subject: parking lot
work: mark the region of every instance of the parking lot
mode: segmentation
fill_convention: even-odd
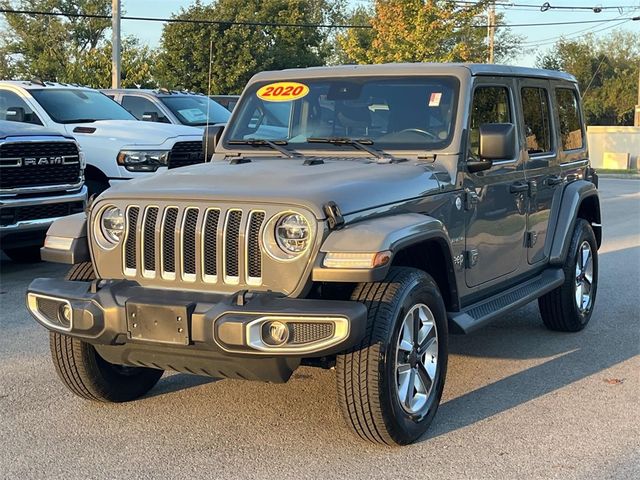
[[[0,288],[0,477],[5,478],[260,478],[585,478],[640,478],[640,466],[640,246],[640,180],[602,179],[600,183],[605,241],[600,251],[600,281],[596,309],[590,325],[579,334],[560,334],[543,329],[535,303],[474,334],[450,338],[451,357],[443,402],[429,434],[415,445],[399,448],[382,448],[358,440],[344,425],[336,403],[334,372],[301,368],[288,384],[280,385],[213,379],[167,373],[150,395],[138,401],[119,405],[92,404],[74,397],[59,383],[49,358],[47,332],[33,321],[24,307],[24,290],[33,277],[63,276],[66,266],[48,264],[17,265],[3,258]]]

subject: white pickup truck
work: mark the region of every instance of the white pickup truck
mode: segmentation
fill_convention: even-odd
[[[156,171],[204,162],[202,147],[202,129],[178,125],[140,122],[121,106],[97,90],[73,85],[35,81],[0,81],[0,119],[42,125],[61,134],[75,137],[86,157],[85,181],[90,194],[99,193],[118,182],[146,175]]]

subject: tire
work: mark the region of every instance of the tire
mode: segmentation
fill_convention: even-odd
[[[109,188],[110,184],[106,180],[96,179],[90,179],[92,178],[84,180],[87,187],[88,193],[88,197],[91,197],[93,195],[98,195]]]
[[[443,392],[446,374],[448,350],[447,344],[448,334],[445,306],[436,283],[428,274],[413,268],[393,267],[383,282],[358,284],[351,299],[364,303],[368,310],[368,322],[365,337],[361,343],[349,351],[337,357],[336,364],[338,399],[346,423],[362,438],[371,442],[389,445],[405,445],[413,442],[423,435],[434,418]],[[417,311],[421,315],[431,314],[430,327],[425,323],[418,323],[421,327],[412,331],[427,332],[425,339],[430,339],[429,335],[435,335],[437,344],[432,343],[424,357],[429,357],[429,365],[423,369],[413,366],[418,356],[404,344],[405,334],[409,333],[408,338],[414,338],[407,330],[404,321]],[[408,402],[415,393],[414,399],[420,399],[414,389],[417,381],[423,386],[424,404]],[[431,369],[432,381],[428,391],[422,375],[427,369]],[[405,389],[402,385],[410,384],[413,379],[412,389]],[[411,378],[412,370],[421,373]],[[401,394],[411,390],[411,396]]]
[[[13,261],[17,263],[35,263],[41,261],[40,252],[40,246],[31,246],[29,247],[25,247],[5,249],[3,250],[6,255]]]
[[[59,377],[69,390],[79,397],[90,400],[104,402],[124,402],[134,400],[146,394],[158,382],[164,371],[148,368],[123,366],[112,364],[103,359],[90,343],[55,332],[50,332],[50,349],[53,363]],[[90,281],[96,278],[90,261],[72,266],[65,279],[75,281]]]
[[[544,325],[550,330],[566,332],[576,332],[585,328],[591,318],[596,297],[598,278],[598,260],[596,239],[591,225],[585,219],[578,219],[575,226],[566,260],[563,268],[565,276],[565,283],[538,299],[540,312]],[[585,251],[589,252],[590,262],[586,261],[586,267],[582,265],[585,261]],[[579,289],[582,294],[588,292],[588,300],[584,295],[580,295],[581,306],[578,305]]]

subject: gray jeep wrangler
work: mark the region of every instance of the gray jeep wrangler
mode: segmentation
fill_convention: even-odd
[[[66,279],[35,279],[28,288],[27,305],[34,318],[50,331],[52,358],[61,379],[74,394],[91,400],[118,402],[136,399],[151,390],[166,369],[202,375],[285,383],[300,364],[335,369],[339,402],[347,424],[362,438],[385,444],[407,444],[422,436],[434,417],[446,382],[448,333],[468,333],[537,298],[544,323],[549,329],[574,332],[583,329],[591,317],[596,295],[601,224],[596,174],[590,167],[576,79],[564,73],[493,65],[391,64],[301,69],[260,73],[249,82],[226,128],[209,126],[204,144],[213,161],[138,180],[106,191],[91,204],[88,214],[60,220],[50,228],[43,259],[74,264]]]

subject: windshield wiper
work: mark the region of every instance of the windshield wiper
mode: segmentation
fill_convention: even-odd
[[[259,147],[260,146],[268,146],[273,149],[278,151],[289,158],[295,158],[296,155],[291,151],[281,146],[289,143],[285,140],[276,140],[254,139],[239,139],[233,140],[233,139],[226,142],[230,145],[247,145]]]
[[[392,159],[395,157],[370,147],[367,145],[373,145],[373,140],[367,138],[355,139],[344,137],[310,137],[305,140],[309,143],[329,143],[335,145],[351,145],[358,149],[366,152],[381,160]]]

